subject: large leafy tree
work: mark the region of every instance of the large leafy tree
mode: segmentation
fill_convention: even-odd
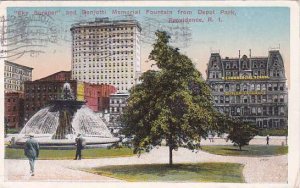
[[[258,131],[256,128],[256,127],[249,123],[238,120],[233,119],[229,121],[227,125],[228,125],[228,133],[229,131],[228,139],[229,139],[238,146],[241,151],[242,149],[242,147],[249,144],[250,140],[253,139],[254,136],[257,135]]]
[[[166,140],[169,150],[169,163],[171,166],[173,162],[172,155],[172,151],[182,145],[186,145],[192,150],[200,141],[201,137],[206,138],[208,131],[215,130],[219,130],[220,124],[222,117],[212,106],[211,94],[210,89],[203,79],[200,72],[196,69],[191,60],[186,56],[180,53],[179,49],[171,47],[168,43],[170,38],[166,32],[157,31],[156,34],[157,38],[148,59],[155,61],[159,71],[150,70],[144,73],[141,77],[142,82],[131,89],[127,105],[121,118],[124,127],[122,131],[126,136],[134,136],[133,143],[136,153],[144,149],[148,151],[153,147],[161,144],[162,140]]]

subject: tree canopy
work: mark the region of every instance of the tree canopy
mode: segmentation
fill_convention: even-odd
[[[218,113],[213,107],[211,92],[209,87],[206,83],[201,74],[195,67],[191,60],[187,56],[180,53],[178,48],[175,48],[169,45],[170,36],[166,32],[158,31],[156,34],[157,38],[148,59],[155,61],[159,71],[150,70],[142,74],[141,79],[141,83],[133,87],[130,92],[130,96],[127,102],[127,106],[124,110],[121,120],[124,127],[122,131],[126,136],[134,136],[133,143],[136,153],[145,148],[147,152],[153,147],[161,144],[162,140],[166,140],[169,150],[169,164],[172,164],[172,151],[183,144],[188,145],[191,150],[196,146],[190,143],[200,142],[201,137],[206,138],[209,131],[217,131],[221,130],[222,120],[223,116]]]
[[[239,120],[232,120],[228,125],[229,132],[228,139],[229,139],[238,146],[240,150],[242,150],[242,146],[248,145],[251,139],[253,139],[254,136],[257,135],[258,131],[254,126],[247,122],[243,122]]]

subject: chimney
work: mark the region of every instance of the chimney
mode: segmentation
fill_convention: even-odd
[[[249,62],[250,65],[250,70],[252,70],[252,64],[251,53],[251,49],[249,49],[249,57],[250,61],[249,59],[250,63]]]
[[[240,66],[241,68],[240,61],[240,49],[239,51],[239,59],[238,63],[239,69],[239,73],[238,73],[240,77],[240,70],[241,72]]]

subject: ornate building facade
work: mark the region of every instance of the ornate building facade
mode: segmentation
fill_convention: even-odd
[[[219,53],[212,53],[209,60],[207,72],[207,82],[211,88],[215,107],[220,111],[233,117],[239,118],[245,121],[255,123],[259,128],[276,129],[280,129],[287,128],[288,112],[288,92],[286,82],[287,80],[285,75],[284,62],[280,53],[278,50],[269,51],[268,57],[251,57],[251,50],[248,58],[246,55],[241,56],[239,51],[239,58],[222,58]]]

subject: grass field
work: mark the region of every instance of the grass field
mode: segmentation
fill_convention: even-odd
[[[84,159],[102,158],[113,157],[123,157],[132,156],[134,155],[132,149],[128,148],[112,149],[100,148],[96,148],[98,149],[88,149],[82,150],[82,155]],[[40,150],[40,154],[39,159],[44,160],[53,160],[70,159],[74,159],[76,151],[74,150]],[[8,159],[25,159],[24,153],[23,149],[19,149],[5,148],[5,158]]]
[[[108,166],[96,168],[88,169],[86,171],[100,175],[111,177],[131,182],[224,182],[241,183],[245,181],[242,174],[243,166],[242,164],[232,163],[189,163],[187,164],[175,164],[171,167],[167,164],[157,164],[135,165]]]
[[[277,146],[257,145],[251,145],[242,147],[242,151],[240,151],[238,147],[234,146],[230,146],[226,145],[227,146],[202,146],[202,150],[210,153],[220,155],[239,156],[263,156],[280,155],[284,155],[288,153],[288,147],[286,146]]]

